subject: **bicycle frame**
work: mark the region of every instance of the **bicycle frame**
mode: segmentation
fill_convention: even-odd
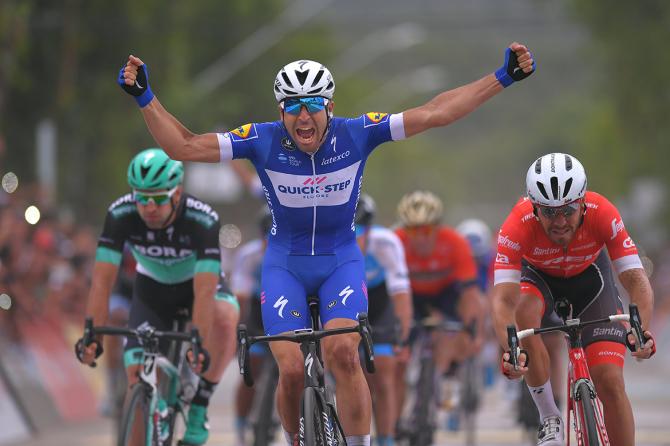
[[[583,327],[601,323],[619,321],[631,323],[633,333],[637,339],[637,345],[642,345],[642,329],[637,305],[631,304],[629,310],[629,314],[619,314],[592,321],[582,322],[577,318],[565,320],[565,325],[551,327],[521,330],[517,332],[515,327],[511,325],[507,327],[508,338],[511,354],[510,361],[516,368],[518,364],[519,341],[527,337],[538,334],[556,331],[564,332],[568,346],[568,354],[569,358],[568,369],[567,396],[567,426],[572,426],[575,433],[578,446],[589,444],[586,431],[588,427],[585,412],[578,402],[586,396],[580,394],[579,389],[584,386],[588,389],[589,397],[593,402],[595,427],[600,442],[604,446],[608,446],[610,442],[606,431],[602,409],[602,404],[598,398],[589,370],[581,339],[581,334]],[[567,445],[570,446],[570,435],[567,431]]]
[[[159,386],[165,390],[166,400],[168,411],[168,417],[172,417],[175,412],[182,412],[182,402],[179,397],[181,389],[180,370],[181,360],[175,364],[159,352],[158,341],[162,338],[182,342],[190,342],[193,349],[193,354],[196,358],[202,350],[200,337],[197,328],[192,328],[190,334],[182,331],[170,332],[160,332],[149,326],[141,326],[136,329],[132,329],[117,327],[94,327],[92,318],[86,318],[84,330],[83,345],[90,345],[96,335],[132,336],[137,339],[142,349],[141,367],[138,372],[138,383],[150,387],[150,397],[149,412],[153,426],[158,426],[159,416],[157,409],[159,398]],[[152,444],[154,429],[146,428],[145,439],[147,445]],[[158,375],[158,369],[164,375],[159,382]]]

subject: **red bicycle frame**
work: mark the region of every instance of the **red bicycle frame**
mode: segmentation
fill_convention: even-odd
[[[596,429],[602,446],[609,446],[610,444],[604,422],[604,418],[602,412],[602,405],[596,394],[594,385],[590,375],[586,358],[585,353],[581,344],[581,337],[577,338],[577,345],[572,345],[573,343],[570,335],[566,335],[566,340],[568,343],[568,355],[569,359],[568,368],[567,397],[567,411],[566,426],[570,426],[572,420],[578,446],[589,445],[585,431],[587,427],[586,415],[582,404],[577,404],[577,400],[583,400],[586,396],[577,393],[578,389],[586,387],[591,392],[595,418]],[[570,446],[570,433],[566,428],[567,442],[567,446]]]
[[[510,361],[515,368],[518,366],[519,342],[524,338],[538,334],[557,331],[564,331],[568,345],[569,361],[568,365],[567,402],[567,426],[572,425],[577,441],[577,446],[609,446],[610,442],[605,427],[601,403],[597,396],[589,371],[585,353],[582,345],[581,336],[582,328],[586,326],[617,321],[630,322],[632,331],[636,338],[638,345],[644,345],[639,312],[636,305],[631,304],[629,308],[629,314],[619,314],[592,321],[582,322],[578,319],[565,319],[565,325],[544,328],[526,329],[517,332],[516,327],[512,325],[507,327],[508,339],[511,354]],[[570,446],[570,434],[566,427],[567,443]]]

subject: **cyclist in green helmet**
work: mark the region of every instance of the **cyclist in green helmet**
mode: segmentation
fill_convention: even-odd
[[[108,317],[109,296],[117,275],[124,245],[128,245],[137,261],[136,274],[128,325],[133,329],[146,322],[160,330],[170,330],[179,311],[187,311],[193,323],[200,330],[208,354],[199,356],[195,370],[200,376],[199,385],[190,407],[183,444],[196,446],[204,444],[208,439],[207,407],[212,394],[236,348],[236,327],[239,317],[239,305],[222,279],[219,240],[219,216],[211,206],[184,192],[183,187],[184,168],[181,162],[170,159],[161,148],[149,148],[134,156],[128,168],[128,182],[133,191],[116,200],[109,208],[96,253],[96,258],[86,315],[93,317],[95,325],[105,325]],[[129,385],[137,383],[137,372],[140,366],[141,348],[135,339],[128,339],[124,356]],[[92,345],[86,347],[77,342],[77,355],[81,362],[91,365],[102,353],[102,339],[98,338]]]

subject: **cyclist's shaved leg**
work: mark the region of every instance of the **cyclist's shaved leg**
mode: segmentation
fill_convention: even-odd
[[[376,373],[367,375],[371,388],[371,392],[374,396],[373,401],[377,436],[394,438],[394,433],[397,408],[396,381],[395,382],[396,359],[392,356],[376,356],[375,361]]]
[[[368,385],[361,367],[358,352],[361,336],[357,333],[349,334],[324,338],[322,342],[325,363],[335,378],[337,387],[336,391],[338,410],[338,416],[342,423],[344,431],[347,436],[369,436],[371,417],[371,399]],[[336,318],[326,322],[325,329],[353,326],[355,322],[349,319]]]
[[[635,444],[634,419],[630,402],[625,392],[625,385],[623,375],[623,369],[620,365],[611,363],[603,363],[589,367],[598,396],[602,402],[606,428],[612,446],[625,446]]]
[[[283,428],[287,432],[292,435],[298,432],[300,397],[302,393],[304,385],[304,378],[303,357],[299,345],[289,342],[271,342],[270,347],[279,368],[279,384],[277,390],[277,406]]]

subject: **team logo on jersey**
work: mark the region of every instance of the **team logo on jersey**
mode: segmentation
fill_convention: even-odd
[[[370,112],[365,115],[364,120],[364,128],[372,125],[377,125],[388,120],[388,114],[386,113],[374,112]]]
[[[255,125],[253,124],[245,124],[229,132],[233,141],[241,141],[253,139],[257,138],[258,136]]]
[[[283,139],[282,137],[281,143],[282,147],[287,150],[292,151],[296,149],[296,147],[292,140],[290,138],[286,137],[284,137]]]

